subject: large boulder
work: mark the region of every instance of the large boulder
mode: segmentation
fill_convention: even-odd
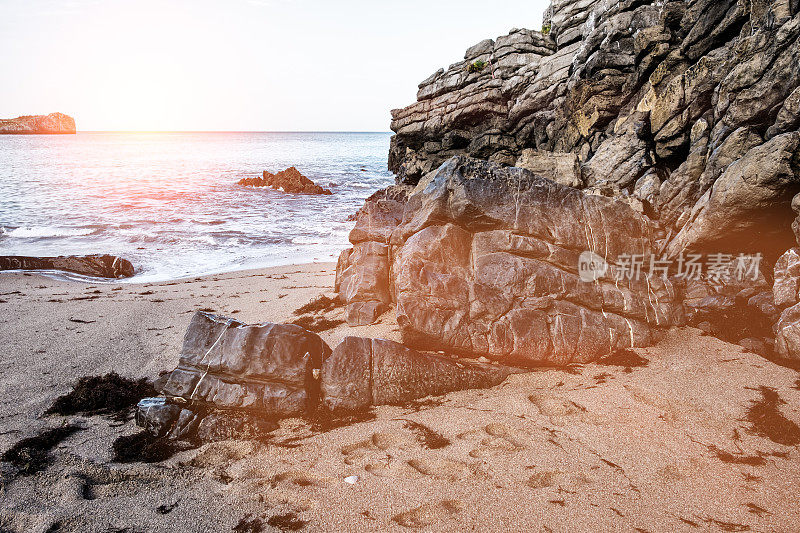
[[[595,279],[582,280],[579,270],[582,252],[609,264],[628,254],[637,254],[645,265],[653,251],[653,232],[648,220],[621,201],[583,193],[522,169],[456,156],[420,182],[405,204],[402,222],[393,230],[389,244],[390,274],[375,287],[393,299],[404,344],[425,350],[438,349],[521,364],[562,364],[595,360],[619,348],[649,345],[662,328],[684,323],[679,289],[664,277],[626,276],[615,279],[619,271],[610,266]],[[374,268],[359,277],[358,261],[349,260],[350,277],[364,280]],[[354,255],[366,243],[360,242],[349,254]]]
[[[524,149],[514,166],[528,170],[535,174],[567,186],[579,188],[583,185],[583,181],[577,154],[571,153],[560,153],[543,151],[532,149]]]
[[[245,325],[232,319],[197,311],[185,335],[178,367],[171,372],[161,391],[168,397],[179,398],[187,402],[225,409],[244,409],[277,416],[302,414],[315,407],[319,386],[318,376],[324,359],[332,351],[318,335],[292,324],[271,324]]]
[[[0,270],[55,270],[79,274],[87,276],[116,279],[134,276],[134,267],[129,261],[119,257],[110,255],[90,255],[86,256],[31,257],[23,256],[0,256]]]
[[[390,340],[352,337],[346,337],[324,364],[322,374],[322,405],[330,411],[363,409],[375,405],[397,404],[431,395],[439,395],[463,389],[487,388],[498,384],[516,370],[508,367],[459,361],[449,357],[418,352]]]
[[[796,248],[792,248],[784,253],[778,260],[775,265],[774,272],[774,280],[773,291],[774,303],[781,308],[792,306],[800,302],[800,249]]]
[[[686,251],[760,251],[773,259],[794,242],[791,226],[794,216],[791,207],[792,197],[800,191],[800,133],[794,132],[780,135],[763,144],[751,149],[742,157],[731,164],[694,206],[690,219],[669,245],[668,254],[673,258]]]
[[[779,357],[790,360],[800,361],[800,304],[796,304],[784,310],[775,326],[775,351]]]

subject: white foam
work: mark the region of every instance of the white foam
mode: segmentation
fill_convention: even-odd
[[[95,233],[96,229],[86,228],[66,228],[46,226],[37,227],[37,226],[31,227],[21,227],[10,230],[6,228],[0,228],[0,233],[9,237],[18,238],[43,238],[66,237],[88,236]]]

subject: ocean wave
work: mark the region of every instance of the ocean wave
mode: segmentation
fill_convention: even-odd
[[[320,244],[324,242],[325,238],[321,236],[314,237],[308,236],[299,236],[291,239],[291,244],[311,245]]]
[[[98,228],[68,228],[48,226],[31,226],[27,227],[12,228],[0,227],[0,235],[15,238],[48,238],[71,237],[89,236],[98,232]]]

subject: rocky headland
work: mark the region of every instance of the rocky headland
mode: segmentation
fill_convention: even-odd
[[[0,134],[76,134],[76,128],[74,118],[61,113],[52,113],[47,115],[26,116],[22,116],[12,119],[0,119]]]

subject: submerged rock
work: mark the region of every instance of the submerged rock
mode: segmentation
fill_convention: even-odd
[[[282,189],[284,192],[306,194],[331,195],[331,191],[313,183],[312,181],[303,175],[294,167],[291,167],[287,169],[274,174],[264,170],[262,178],[243,178],[238,183],[239,185],[259,187],[270,187],[276,189]]]
[[[53,113],[47,115],[25,116],[21,116],[14,119],[0,119],[0,134],[76,134],[76,128],[74,118],[61,113]]]
[[[105,255],[90,255],[86,256],[31,257],[23,256],[0,256],[0,270],[57,270],[95,277],[110,278],[120,278],[131,277],[135,274],[133,265],[128,261],[117,256]]]

